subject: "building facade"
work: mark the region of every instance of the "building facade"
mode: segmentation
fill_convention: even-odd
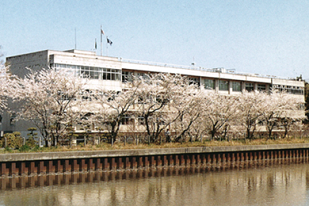
[[[109,90],[121,91],[127,77],[130,73],[136,76],[148,73],[164,73],[179,74],[187,76],[193,81],[199,85],[201,89],[209,90],[213,90],[219,93],[232,95],[241,93],[245,91],[268,91],[273,88],[284,90],[299,101],[304,103],[304,81],[293,79],[284,79],[271,76],[263,76],[256,74],[245,74],[237,73],[233,70],[229,70],[222,68],[218,68],[208,69],[192,65],[188,66],[182,66],[167,64],[127,60],[120,58],[101,56],[97,56],[95,52],[75,50],[61,51],[46,50],[37,52],[9,57],[5,58],[10,67],[11,73],[21,77],[28,73],[28,68],[37,71],[43,68],[51,68],[64,69],[79,76],[82,74],[89,78],[89,87],[95,89],[98,85],[103,86]],[[12,131],[17,131],[26,132],[28,128],[32,126],[29,122],[13,122],[14,116],[7,116],[3,115],[0,130],[7,132]]]

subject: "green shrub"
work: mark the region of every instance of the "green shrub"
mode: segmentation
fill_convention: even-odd
[[[12,152],[12,149],[8,147],[5,147],[5,151],[8,152]]]
[[[31,149],[35,147],[37,144],[39,142],[34,139],[37,138],[37,134],[39,134],[35,132],[36,130],[36,128],[35,127],[31,127],[27,129],[29,130],[27,131],[31,131],[29,132],[31,133],[27,134],[28,138],[26,142],[26,146],[27,144]]]
[[[35,152],[42,151],[42,147],[41,149],[39,145],[35,145],[35,147],[31,150]]]
[[[21,152],[27,152],[31,150],[31,149],[28,145],[24,145],[20,147],[19,150]]]
[[[20,132],[16,132],[12,133],[8,133],[4,135],[4,138],[2,143],[4,147],[5,145],[4,146],[5,142],[5,137],[7,140],[7,147],[11,148],[12,149],[18,149],[22,146],[23,142],[23,140],[20,135]]]

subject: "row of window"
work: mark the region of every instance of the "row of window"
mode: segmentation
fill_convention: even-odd
[[[52,67],[54,67],[57,69],[65,70],[69,73],[75,74],[73,75],[78,77],[94,79],[107,80],[111,80],[120,81],[121,79],[121,70],[117,69],[104,68],[100,67],[79,66],[77,66],[79,65],[56,64],[52,65]]]
[[[281,85],[273,85],[274,87],[275,88],[279,90],[280,91],[284,91],[290,94],[295,94],[302,95],[304,94],[304,90],[300,87],[295,86]]]
[[[79,76],[85,78],[105,80],[110,80],[126,82],[128,81],[132,81],[132,75],[135,73],[126,71],[122,71],[118,69],[114,69],[99,67],[80,66],[76,65],[59,64],[55,64],[51,66],[57,69],[64,69],[68,71],[66,72],[72,73],[76,76]],[[303,89],[299,87],[283,85],[274,85],[275,88],[281,91],[286,91],[286,93],[303,95]],[[242,84],[245,84],[244,89],[250,92],[254,90],[254,83],[247,83],[232,81],[232,92],[242,92]],[[218,80],[219,91],[229,91],[229,80]],[[209,90],[215,89],[215,79],[204,79],[204,88]],[[257,91],[266,91],[266,84],[257,84]],[[190,82],[200,85],[200,78],[190,77]],[[137,73],[137,76],[145,76],[147,73]]]
[[[210,90],[215,89],[215,80],[211,79],[204,79],[204,88]],[[229,89],[229,81],[225,80],[219,80],[218,84],[220,92],[221,91],[228,91]],[[233,81],[231,87],[232,85],[232,91],[237,92],[241,92],[242,90],[242,82]],[[252,83],[244,83],[245,90],[250,91],[248,92],[254,91],[254,84]],[[266,85],[264,84],[258,84],[258,91],[265,91],[266,89]]]

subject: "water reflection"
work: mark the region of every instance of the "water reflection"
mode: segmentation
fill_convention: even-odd
[[[5,179],[1,179],[0,205],[307,205],[309,197],[308,193],[309,189],[309,171],[308,164],[291,164],[289,165],[275,165],[267,167],[260,167],[228,170],[224,171],[222,170],[214,171],[208,168],[193,168],[145,170],[138,170],[127,172],[100,172],[84,174],[69,174],[27,177],[18,177]]]

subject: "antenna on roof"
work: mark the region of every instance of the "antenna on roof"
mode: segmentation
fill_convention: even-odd
[[[191,64],[193,66],[195,66],[195,61],[193,56],[193,60]]]
[[[75,51],[76,49],[76,26],[75,28]]]

